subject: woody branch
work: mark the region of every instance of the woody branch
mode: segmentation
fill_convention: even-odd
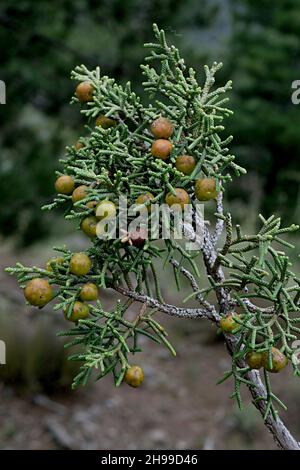
[[[281,449],[290,450],[300,450],[300,445],[277,414],[276,418],[270,413],[266,413],[266,408],[267,390],[261,379],[259,371],[252,370],[247,373],[246,377],[249,382],[248,386],[254,406],[258,409],[264,419],[264,424],[270,432],[275,442]],[[116,291],[134,300],[171,316],[186,318],[200,319],[204,318],[218,325],[221,318],[216,308],[203,298],[201,294],[196,294],[195,297],[200,304],[200,308],[180,308],[176,306],[165,303],[161,303],[157,300],[142,293],[138,293],[120,286],[115,286]],[[215,230],[213,234],[206,227],[204,230],[204,238],[201,250],[208,275],[212,277],[217,284],[226,278],[221,267],[215,268],[215,264],[218,254],[216,244],[221,236],[225,226],[220,218],[216,224]],[[226,290],[222,288],[218,288],[216,293],[219,310],[226,314],[235,304]],[[180,269],[181,273],[189,280],[192,290],[197,293],[200,290],[195,277],[189,270],[179,265],[178,261],[171,257],[170,263],[176,268]],[[233,335],[224,333],[224,338],[228,353],[232,356],[239,338]],[[197,241],[195,234],[190,227],[186,227],[185,233],[193,242]],[[217,213],[223,214],[222,194],[220,193],[217,202]],[[249,308],[255,309],[258,308],[246,299],[243,299]],[[246,364],[242,361],[240,361],[240,366],[245,368]],[[270,309],[266,308],[264,311],[271,313]]]

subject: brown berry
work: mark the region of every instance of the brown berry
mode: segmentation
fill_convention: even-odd
[[[149,192],[139,195],[137,199],[136,200],[136,204],[138,205],[142,205],[149,202],[155,198],[153,194]],[[144,206],[147,208],[148,212],[151,212],[151,203],[150,203],[146,205],[148,206]]]
[[[152,155],[159,159],[166,160],[169,156],[173,148],[173,144],[169,141],[164,139],[159,139],[154,141],[152,145],[151,150]]]
[[[251,369],[260,369],[262,366],[262,360],[263,356],[262,353],[256,352],[257,351],[253,351],[246,354],[245,360],[248,365]]]
[[[197,179],[195,186],[195,194],[198,200],[201,201],[208,201],[217,198],[218,192],[216,188],[216,181],[215,179],[207,178]]]
[[[183,189],[181,188],[174,188],[175,190],[176,195],[171,192],[169,192],[166,196],[166,202],[170,207],[174,205],[179,205],[182,209],[187,204],[189,204],[190,200],[188,193]]]
[[[90,201],[86,203],[86,207],[88,207],[90,209],[94,209],[97,205],[97,201],[93,200],[91,201]]]
[[[57,192],[58,193],[67,195],[72,193],[74,189],[75,185],[74,179],[71,176],[65,175],[58,177],[55,183],[55,188]]]
[[[220,320],[220,327],[223,332],[228,333],[234,333],[240,328],[240,324],[235,320],[240,318],[239,315],[231,313],[224,317]]]
[[[87,81],[83,81],[85,82],[82,82],[77,86],[76,91],[75,93],[77,97],[82,103],[92,101],[94,88],[91,82]]]
[[[40,278],[36,278],[29,281],[26,286],[24,290],[24,295],[27,301],[32,305],[41,307],[45,305],[50,302],[53,296],[53,292],[48,280]]]
[[[171,122],[166,118],[162,117],[157,118],[159,119],[154,120],[150,127],[150,130],[153,135],[156,139],[167,139],[172,135],[173,131],[173,126]]]
[[[269,360],[269,355],[268,351],[264,352],[262,355],[262,366],[269,372],[273,373],[277,373],[281,371],[288,363],[288,359],[287,358],[281,351],[274,347],[272,347],[271,355],[272,357],[272,367],[270,367]]]
[[[196,164],[196,161],[194,157],[189,155],[179,155],[176,160],[175,165],[178,171],[182,172],[183,174],[188,175],[192,173],[195,168]]]
[[[80,291],[80,299],[83,301],[93,301],[97,299],[98,297],[98,290],[97,286],[93,283],[87,283],[83,285]]]
[[[75,253],[71,258],[69,268],[70,268],[70,272],[78,276],[85,275],[90,271],[92,264],[92,262],[90,258],[84,253]]]
[[[65,310],[64,313],[66,319],[73,322],[77,322],[78,320],[87,318],[89,314],[89,307],[85,304],[81,302],[77,301],[75,301],[71,314],[68,317],[68,309]]]
[[[124,377],[124,381],[129,385],[132,387],[136,388],[140,386],[143,382],[144,378],[144,373],[142,368],[138,366],[134,365],[135,366],[130,366],[127,370]]]
[[[85,185],[81,185],[74,189],[74,190],[72,194],[72,199],[73,203],[75,203],[87,197],[88,193],[88,191],[87,193],[88,187]]]
[[[95,121],[96,126],[102,127],[103,129],[107,129],[113,127],[114,127],[118,124],[117,123],[114,119],[112,119],[103,115],[101,115],[97,117],[96,122]]]
[[[79,142],[76,142],[74,146],[76,150],[79,150],[84,147],[84,144],[78,141]]]
[[[97,234],[97,227],[98,221],[96,217],[94,216],[88,216],[82,220],[80,227],[83,232],[88,236],[91,238],[94,238]]]

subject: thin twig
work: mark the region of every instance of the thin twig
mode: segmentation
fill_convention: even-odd
[[[180,270],[183,275],[190,281],[190,284],[194,292],[198,292],[200,289],[198,285],[194,276],[185,268],[181,266],[180,265],[178,261],[171,257],[170,262],[174,267],[175,267]],[[214,306],[204,299],[202,295],[199,292],[195,297],[199,302],[207,311],[211,313],[216,320],[220,318]]]

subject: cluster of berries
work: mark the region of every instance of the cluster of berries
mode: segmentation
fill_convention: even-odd
[[[248,366],[252,369],[257,369],[263,368],[269,372],[273,373],[277,373],[281,371],[288,363],[288,358],[278,349],[272,346],[271,353],[268,351],[261,352],[255,351],[251,351],[246,354],[245,359]],[[230,313],[224,317],[220,321],[220,328],[224,333],[228,334],[232,334],[236,333],[240,329],[241,325],[239,321],[241,319],[239,315],[234,313]]]
[[[67,308],[64,312],[66,319],[76,323],[79,319],[85,319],[89,314],[89,307],[83,302],[88,302],[95,301],[98,297],[98,287],[92,282],[82,284],[78,296],[80,300],[76,300],[70,313]],[[48,280],[41,278],[34,278],[28,282],[24,290],[24,295],[27,301],[33,306],[42,307],[49,303],[54,296],[53,289]],[[92,259],[84,253],[76,253],[72,255],[67,268],[70,273],[77,276],[86,276],[92,267]],[[54,268],[58,270],[64,266],[65,262],[63,257],[49,259],[46,265],[46,268],[49,272],[53,272]]]
[[[71,311],[65,308],[64,315],[66,319],[75,323],[79,320],[87,318],[89,314],[89,306],[84,302],[92,302],[97,300],[99,294],[97,285],[91,282],[87,282],[82,285],[79,292],[79,300],[75,301]],[[27,301],[33,306],[42,307],[49,303],[54,298],[54,291],[48,280],[43,278],[34,278],[28,282],[24,290],[24,295]],[[78,277],[87,275],[91,269],[92,265],[92,259],[84,253],[74,253],[68,264],[68,269],[70,273]],[[138,366],[129,366],[124,377],[125,382],[133,387],[137,387],[141,385],[144,378],[144,374],[142,368]],[[60,257],[49,259],[46,265],[46,269],[51,273],[54,269],[58,269],[64,265],[64,258]]]
[[[151,150],[151,154],[156,158],[163,160],[168,160],[173,149],[173,143],[168,139],[172,136],[174,129],[173,124],[168,119],[163,117],[159,117],[150,125],[150,130],[156,140],[152,143]],[[215,180],[211,178],[198,178],[195,183],[195,196],[200,201],[208,201],[216,198],[218,193]],[[185,175],[191,175],[196,167],[196,159],[191,155],[180,155],[176,157],[175,165],[176,169]],[[174,188],[175,193],[169,192],[166,196],[166,203],[170,206],[178,203],[182,208],[191,201],[189,195],[183,188]]]
[[[105,230],[105,225],[98,226],[98,222],[104,219],[112,218],[116,215],[117,211],[115,203],[109,200],[101,201],[88,201],[85,206],[93,211],[93,213],[84,218],[81,223],[81,229],[88,237],[93,238],[97,236],[97,230]],[[173,149],[173,143],[169,140],[172,135],[174,130],[173,125],[168,118],[159,117],[150,125],[150,130],[155,139],[151,147],[151,154],[156,158],[164,160],[168,159]],[[60,194],[71,195],[73,204],[77,203],[88,197],[89,193],[89,188],[85,185],[81,185],[77,187],[73,177],[69,175],[63,175],[58,177],[55,183],[55,189]],[[218,193],[215,180],[211,178],[201,178],[196,180],[195,185],[195,196],[200,201],[208,201],[216,198]],[[182,208],[190,202],[190,197],[186,190],[177,186],[173,192],[168,192],[165,198],[165,202],[170,206],[178,205]],[[178,155],[175,164],[177,170],[184,175],[191,175],[196,167],[196,161],[194,157],[190,155]],[[132,233],[128,233],[123,237],[122,242],[126,242],[139,248],[144,246],[147,235],[146,231],[141,227]],[[93,85],[87,81],[79,84],[76,89],[76,97],[83,103],[93,100]],[[151,211],[151,205],[155,200],[155,196],[149,191],[138,196],[135,202],[138,205],[144,205],[150,213]],[[114,119],[101,115],[96,118],[96,126],[100,126],[105,129],[116,126],[117,122]],[[81,142],[77,142],[75,145],[76,150],[80,150],[85,145]]]
[[[160,117],[153,121],[150,127],[150,131],[155,139],[151,147],[151,153],[154,157],[165,161],[168,160],[174,147],[173,143],[169,140],[174,132],[174,127],[171,121],[164,117]],[[208,201],[216,198],[218,193],[215,179],[211,178],[200,178],[195,181],[195,196],[200,201]],[[185,175],[191,175],[196,167],[196,161],[193,155],[178,155],[174,164],[178,171]],[[166,203],[170,206],[178,204],[182,207],[190,202],[190,198],[187,192],[182,188],[175,188],[175,193],[169,192],[166,196]],[[76,89],[76,95],[80,102],[85,103],[93,100],[93,93],[94,89],[92,83],[86,81],[79,84]],[[105,129],[116,126],[116,121],[106,116],[100,115],[96,120],[96,126],[100,126]],[[137,204],[144,204],[148,202],[148,207],[150,207],[149,202],[155,198],[151,193],[146,193],[139,196],[137,200]],[[78,143],[76,148],[80,148],[84,144]]]

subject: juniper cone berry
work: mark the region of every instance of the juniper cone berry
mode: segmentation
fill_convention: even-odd
[[[95,121],[96,126],[102,127],[103,129],[107,129],[113,127],[114,127],[118,124],[117,123],[114,119],[112,119],[103,115],[101,115],[97,117],[96,122]]]
[[[137,205],[142,205],[155,199],[154,195],[152,193],[148,192],[143,194],[142,194],[137,197],[136,201],[135,201]],[[144,207],[146,207],[148,212],[150,213],[151,211],[151,203]]]
[[[252,351],[248,353],[247,354],[245,360],[248,365],[251,369],[260,369],[262,366],[262,361],[263,357],[262,353],[256,352],[257,351]]]
[[[153,122],[150,127],[150,130],[153,135],[156,139],[167,139],[172,135],[173,131],[173,126],[171,122],[166,118],[162,117],[160,117],[154,121]]]
[[[82,103],[92,101],[94,88],[91,82],[87,81],[85,81],[78,84],[78,85],[75,93],[77,97]]]
[[[84,144],[78,141],[79,142],[76,142],[74,146],[76,150],[79,150],[84,147]]]
[[[139,227],[135,229],[137,230],[131,231],[130,230],[129,235],[128,237],[131,241],[132,245],[138,248],[143,248],[144,245],[147,238],[147,231],[146,229],[142,227]]]
[[[87,197],[88,193],[88,191],[87,193],[88,187],[85,185],[81,185],[74,189],[74,190],[72,194],[72,199],[73,203],[75,203]]]
[[[84,253],[75,253],[71,258],[69,268],[71,273],[72,273],[78,276],[86,275],[90,270],[92,265],[92,262],[90,258]]]
[[[97,233],[97,227],[98,221],[96,217],[94,216],[88,216],[82,220],[80,227],[83,232],[89,237],[92,238],[96,237]]]
[[[132,387],[136,388],[140,386],[143,382],[144,378],[144,373],[142,368],[136,365],[132,366],[130,366],[127,370],[124,377],[124,381],[129,385]]]
[[[191,174],[195,168],[196,164],[196,161],[194,157],[189,155],[181,155],[177,157],[175,164],[176,168],[184,174],[187,175]]]
[[[46,268],[49,272],[53,272],[53,266],[57,267],[58,266],[62,265],[64,261],[64,258],[60,257],[55,257],[57,258],[50,258],[47,262],[46,264]]]
[[[86,207],[88,207],[90,209],[95,209],[98,203],[96,203],[98,202],[94,200],[92,201],[87,202]]]
[[[216,188],[216,180],[211,178],[203,178],[197,180],[195,186],[195,194],[198,200],[201,201],[208,201],[217,198],[218,192]]]
[[[98,290],[97,286],[93,283],[87,283],[83,285],[80,291],[80,299],[83,301],[87,301],[87,302],[96,300],[98,297]]]
[[[190,200],[188,193],[185,190],[181,188],[174,188],[175,190],[176,195],[171,192],[169,192],[166,196],[166,203],[171,207],[174,205],[178,205],[183,209],[186,204],[189,204]]]
[[[77,301],[75,301],[71,314],[68,317],[68,309],[65,309],[64,314],[66,319],[73,322],[77,322],[78,320],[87,318],[89,314],[89,307],[85,304],[81,302]]]
[[[59,177],[58,178],[55,183],[55,188],[57,192],[58,193],[67,195],[72,193],[75,187],[75,183],[73,178],[67,175],[63,175]]]
[[[236,332],[240,327],[240,325],[237,321],[236,323],[236,319],[238,319],[241,317],[239,315],[232,313],[227,315],[220,320],[220,327],[223,332],[227,333],[231,333]]]
[[[287,358],[281,351],[274,347],[272,347],[271,355],[272,357],[272,367],[270,366],[269,361],[269,355],[268,351],[264,352],[262,356],[262,366],[269,372],[273,373],[277,373],[281,371],[288,363],[288,359]]]
[[[169,156],[173,148],[173,144],[169,141],[164,139],[159,139],[154,141],[152,145],[151,150],[152,155],[159,159],[166,160]]]
[[[36,278],[29,281],[26,286],[24,290],[24,295],[26,299],[31,305],[40,307],[44,306],[51,301],[53,296],[53,292],[48,280],[40,278]]]
[[[102,220],[105,218],[114,218],[116,215],[117,209],[116,211],[116,206],[113,202],[108,200],[104,200],[97,204],[96,209],[96,216],[98,220]]]

